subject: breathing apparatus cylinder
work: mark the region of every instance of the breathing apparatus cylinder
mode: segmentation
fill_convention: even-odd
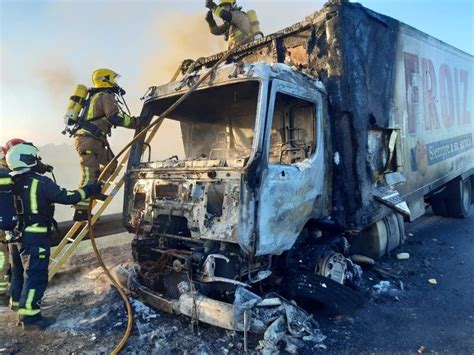
[[[67,105],[66,111],[64,115],[64,123],[67,125],[72,125],[76,123],[79,117],[80,112],[84,107],[89,91],[87,87],[80,84],[76,86],[76,87]]]
[[[247,12],[247,16],[249,20],[251,27],[252,36],[255,38],[255,37],[259,36],[263,37],[264,36],[262,32],[261,33],[260,23],[259,21],[255,10],[248,10]]]
[[[0,230],[7,231],[13,231],[16,226],[17,222],[17,214],[16,209],[14,203],[14,195],[13,191],[14,183],[10,175],[6,172],[0,171]]]

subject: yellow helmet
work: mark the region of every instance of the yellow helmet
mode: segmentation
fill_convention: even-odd
[[[236,0],[220,0],[220,3],[218,4],[222,5],[227,4],[234,5],[236,4]]]
[[[120,76],[120,75],[113,71],[109,69],[98,69],[93,72],[92,77],[93,87],[96,88],[111,88],[117,86],[116,80],[121,77]]]

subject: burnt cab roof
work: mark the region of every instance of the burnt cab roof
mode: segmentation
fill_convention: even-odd
[[[305,86],[310,85],[314,86],[323,93],[325,93],[324,87],[322,83],[296,69],[285,64],[277,63],[271,65],[265,64],[247,64],[243,65],[236,63],[232,63],[223,65],[216,70],[216,73],[202,83],[198,90],[222,85],[233,84],[245,81],[258,81],[275,78],[296,84],[294,85]],[[186,79],[169,83],[161,86],[151,87],[149,92],[145,98],[145,104],[164,98],[172,96],[181,95],[188,91],[197,78],[211,69],[203,68],[193,73]]]

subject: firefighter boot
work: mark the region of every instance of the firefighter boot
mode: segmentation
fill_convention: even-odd
[[[53,319],[44,317],[40,315],[36,315],[34,316],[25,316],[20,318],[19,322],[21,326],[25,331],[36,330],[44,330],[56,322]]]

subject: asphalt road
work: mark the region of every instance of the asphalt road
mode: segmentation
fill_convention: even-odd
[[[406,224],[407,231],[410,235],[401,250],[410,254],[409,260],[397,260],[395,253],[391,256],[380,259],[377,263],[387,267],[394,273],[400,272],[400,279],[383,278],[372,270],[366,270],[365,275],[366,286],[370,287],[382,280],[390,281],[391,291],[378,293],[370,292],[370,300],[362,309],[352,316],[328,318],[323,315],[318,317],[324,332],[328,337],[326,343],[330,352],[356,353],[391,352],[470,354],[474,352],[474,206],[472,206],[470,218],[464,220],[443,218],[434,216],[430,213],[411,224]],[[429,279],[436,279],[437,285],[430,284]]]

